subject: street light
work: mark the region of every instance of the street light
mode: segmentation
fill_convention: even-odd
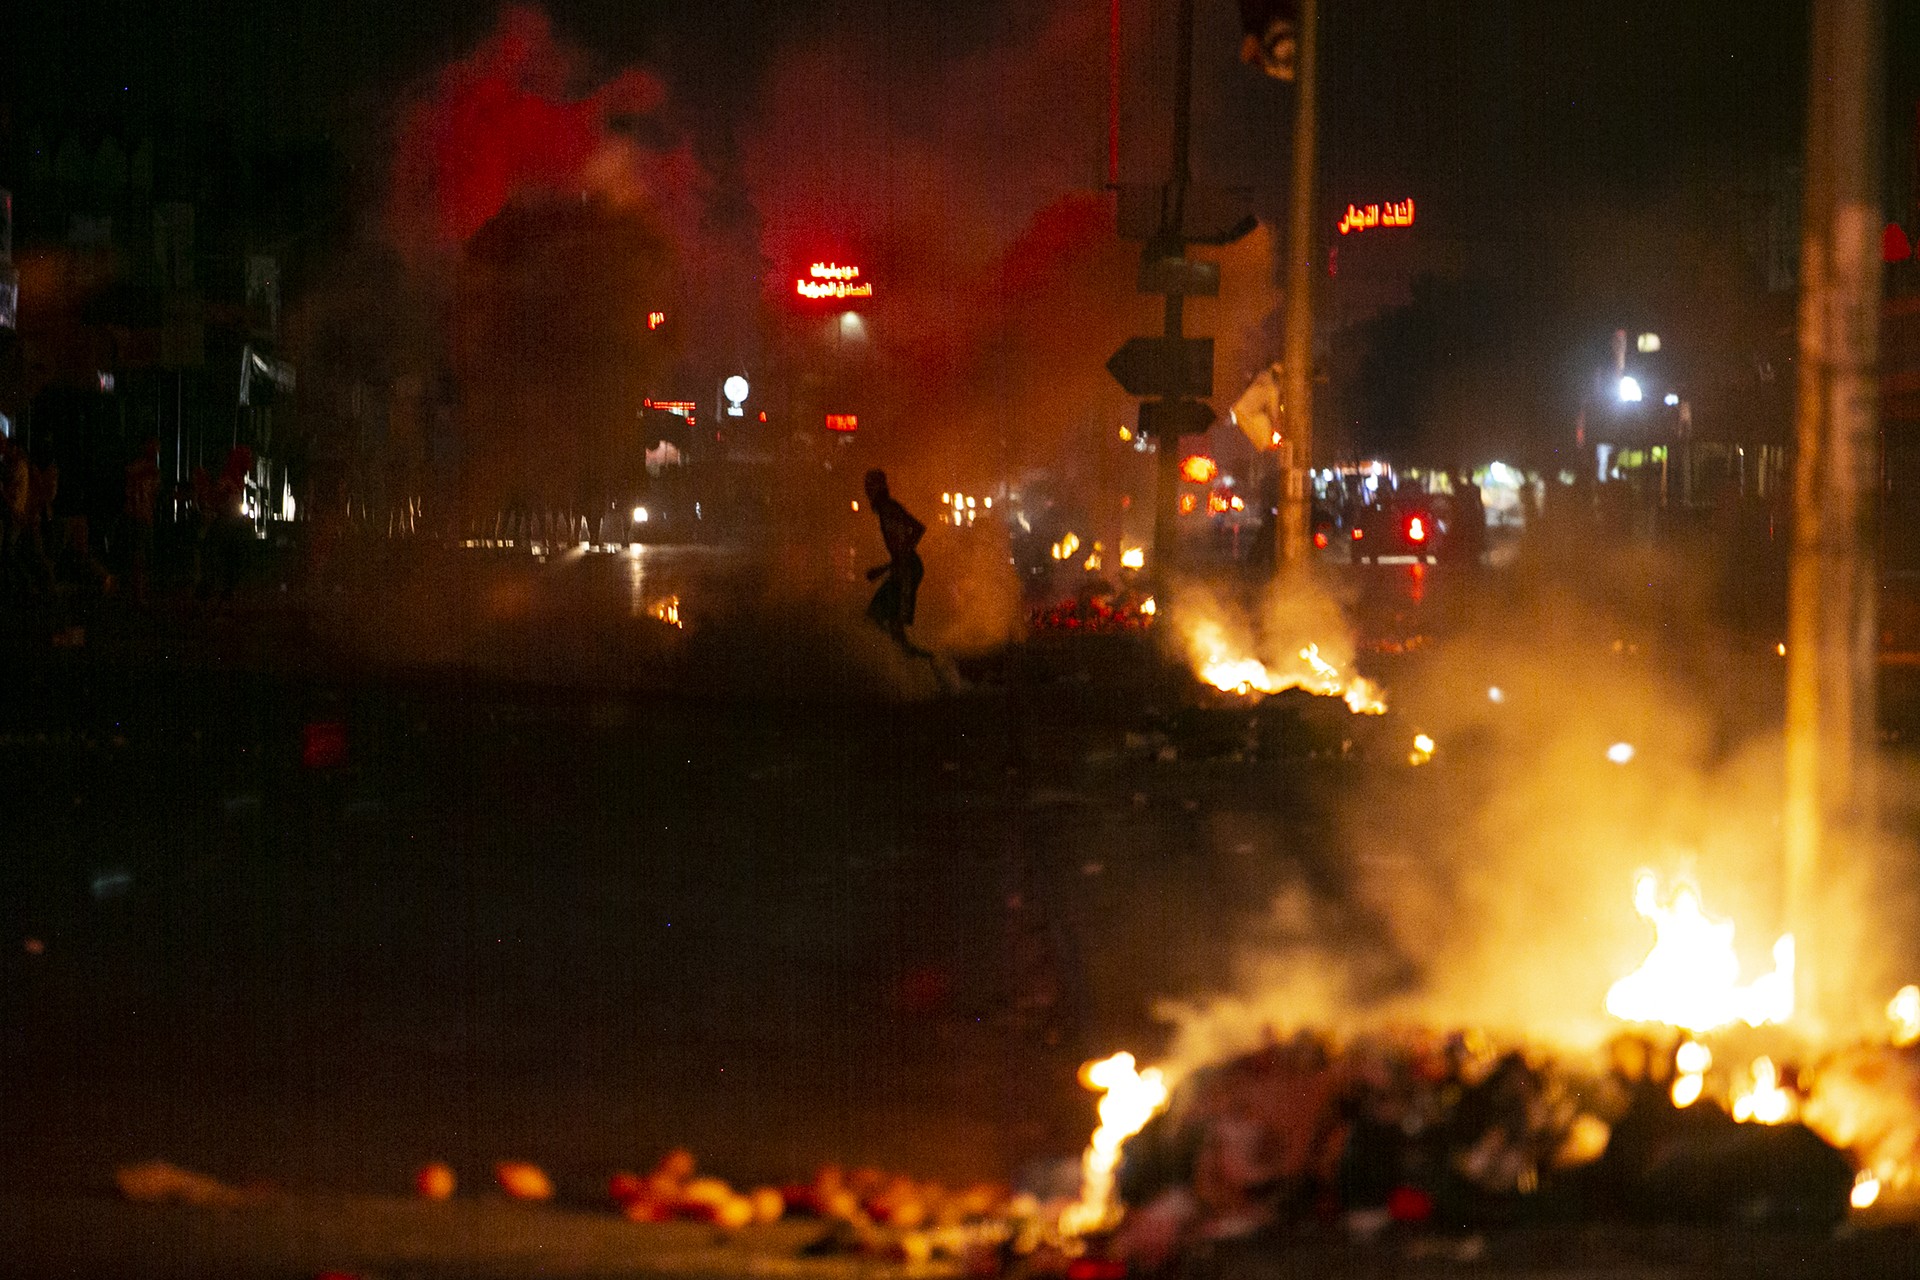
[[[1624,403],[1639,403],[1642,399],[1642,390],[1637,380],[1632,375],[1622,375],[1619,380],[1617,388],[1617,395],[1619,400]]]

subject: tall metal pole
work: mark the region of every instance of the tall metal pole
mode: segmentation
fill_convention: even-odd
[[[1296,63],[1292,177],[1289,195],[1283,382],[1282,440],[1277,460],[1280,472],[1279,527],[1276,542],[1277,570],[1286,577],[1308,564],[1311,521],[1313,303],[1312,296],[1317,159],[1316,55],[1317,33],[1317,0],[1300,0]]]
[[[1880,157],[1883,21],[1881,0],[1814,0],[1799,309],[1795,480],[1788,609],[1783,911],[1808,963],[1800,965],[1802,1007],[1818,1020],[1831,980],[1821,977],[1823,892],[1873,832],[1877,661],[1875,526],[1879,447],[1877,381],[1880,286]]]
[[[1162,217],[1160,241],[1176,256],[1184,250],[1185,202],[1190,180],[1190,127],[1195,0],[1180,0],[1177,15],[1172,171]],[[1156,496],[1154,534],[1156,572],[1163,603],[1179,560],[1177,549],[1177,510],[1180,440],[1177,432],[1164,432],[1156,441]],[[1165,298],[1164,337],[1177,340],[1183,336],[1184,296],[1172,291]]]

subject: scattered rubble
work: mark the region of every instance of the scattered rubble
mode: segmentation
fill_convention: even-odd
[[[238,1207],[262,1201],[270,1193],[260,1188],[233,1186],[206,1175],[162,1161],[157,1160],[121,1166],[115,1170],[115,1185],[126,1199],[140,1203],[179,1203],[200,1207]]]
[[[1499,1046],[1479,1035],[1373,1034],[1337,1047],[1329,1038],[1303,1033],[1191,1074],[1123,1152],[1117,1191],[1130,1210],[1108,1244],[1106,1256],[1151,1269],[1203,1243],[1305,1224],[1336,1225],[1359,1237],[1393,1226],[1454,1233],[1523,1223],[1605,1220],[1757,1225],[1828,1230],[1845,1218],[1857,1174],[1853,1158],[1804,1124],[1738,1124],[1716,1104],[1677,1107],[1668,1099],[1671,1059],[1642,1041],[1642,1052],[1596,1066],[1529,1046]]]

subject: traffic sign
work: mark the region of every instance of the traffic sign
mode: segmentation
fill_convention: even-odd
[[[1171,440],[1183,435],[1195,435],[1205,433],[1210,427],[1215,417],[1214,410],[1206,404],[1191,400],[1148,400],[1139,405],[1138,434],[1158,440]]]
[[[1208,397],[1212,395],[1214,344],[1213,338],[1136,337],[1128,340],[1107,362],[1107,368],[1129,395],[1145,397]]]
[[[1247,198],[1227,188],[1188,182],[1180,203],[1181,215],[1178,226],[1173,226],[1174,192],[1171,184],[1123,184],[1117,189],[1117,228],[1123,239],[1146,241],[1168,233],[1185,242],[1218,246],[1232,243],[1251,233],[1258,223]]]

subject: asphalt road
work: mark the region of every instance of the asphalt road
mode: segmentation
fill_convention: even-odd
[[[446,1158],[471,1182],[502,1157],[540,1161],[571,1202],[595,1204],[606,1174],[684,1144],[711,1170],[742,1182],[798,1178],[825,1161],[899,1168],[923,1177],[1047,1179],[1073,1163],[1093,1118],[1073,1071],[1088,1056],[1164,1043],[1155,1001],[1219,990],[1234,980],[1234,937],[1302,878],[1336,900],[1351,870],[1353,805],[1415,814],[1445,798],[1446,774],[1409,772],[1403,752],[1418,709],[1355,719],[1334,701],[1291,695],[1249,705],[1203,691],[1140,636],[1051,637],[942,668],[901,660],[855,626],[860,591],[781,592],[778,571],[682,551],[631,557],[367,559],[337,594],[256,592],[226,607],[92,612],[68,644],[15,632],[0,726],[5,858],[0,863],[0,1167],[11,1190],[95,1207],[116,1163],[150,1157],[306,1195],[399,1193],[421,1161]],[[1342,580],[1371,671],[1410,689],[1450,638],[1554,613],[1514,578],[1387,565]],[[1692,679],[1729,681],[1726,733],[1766,723],[1778,674],[1752,625],[1678,634],[1666,603],[1619,580],[1607,605],[1614,656],[1660,652]],[[671,596],[690,620],[676,629],[654,615]]]

